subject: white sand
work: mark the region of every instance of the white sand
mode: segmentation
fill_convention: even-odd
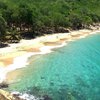
[[[90,34],[94,34],[95,33],[100,32],[100,31],[97,31],[93,32],[89,30],[87,30],[83,29],[85,30],[74,31],[70,33],[63,33],[48,35],[39,37],[35,39],[29,40],[21,40],[20,43],[16,44],[10,44],[10,47],[8,47],[0,49],[0,59],[4,59],[13,57],[14,61],[13,59],[13,64],[12,64],[5,66],[4,66],[2,61],[0,61],[0,82],[2,82],[5,78],[6,80],[6,74],[11,71],[15,70],[19,68],[25,67],[28,63],[28,58],[33,55],[40,54],[46,54],[52,52],[52,50],[50,49],[57,48],[67,45],[65,44],[68,44],[64,42],[60,45],[52,46],[46,46],[42,43],[47,42],[57,42],[61,40],[62,39],[66,39],[68,41],[73,41],[77,39],[84,38]],[[41,51],[40,52],[36,51],[38,52],[28,52],[24,50],[28,49],[30,48],[37,48]]]

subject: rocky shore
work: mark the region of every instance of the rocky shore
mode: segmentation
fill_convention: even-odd
[[[22,99],[17,96],[13,95],[10,93],[1,89],[0,90],[0,100],[25,100],[23,99]]]

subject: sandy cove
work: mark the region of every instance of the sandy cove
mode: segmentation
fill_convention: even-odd
[[[41,52],[41,47],[47,46],[51,46],[60,45],[65,41],[72,41],[79,38],[84,37],[90,34],[92,31],[88,30],[80,30],[78,31],[74,31],[70,33],[63,33],[48,35],[42,36],[35,39],[29,40],[21,40],[20,43],[16,44],[10,44],[10,47],[2,48],[0,50],[0,67],[5,67],[3,66],[7,67],[5,66],[12,64],[13,61],[15,57],[21,56],[29,52]]]
[[[30,56],[38,54],[45,54],[51,52],[51,49],[54,48],[61,47],[65,45],[67,43],[71,41],[77,40],[78,39],[83,38],[89,35],[90,34],[97,33],[95,32],[100,32],[100,31],[93,31],[85,29],[84,30],[74,31],[73,31],[69,33],[60,33],[48,35],[42,36],[35,39],[29,40],[21,40],[20,43],[16,44],[10,44],[9,43],[10,47],[2,48],[0,50],[0,77],[1,75],[0,80],[1,82],[5,77],[6,76],[2,74],[5,74],[10,71],[14,70],[18,68],[24,67],[28,64],[27,60]]]

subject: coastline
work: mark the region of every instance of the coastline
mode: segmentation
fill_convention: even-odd
[[[76,40],[82,38],[84,38],[89,35],[92,34],[99,32],[100,32],[99,30],[97,31],[98,30],[93,31],[85,29],[84,30],[74,31],[73,31],[69,33],[61,33],[49,35],[42,36],[35,39],[29,40],[21,40],[20,43],[16,44],[10,44],[10,47],[8,47],[0,49],[0,82],[1,82],[6,79],[6,74],[11,71],[24,67],[28,64],[28,58],[31,56],[39,54],[46,54],[52,52],[53,47],[54,48],[58,48],[66,45],[68,42]]]

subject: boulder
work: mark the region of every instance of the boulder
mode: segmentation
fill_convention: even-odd
[[[56,32],[59,33],[69,33],[71,31],[69,29],[62,27],[60,27],[56,29]]]
[[[2,82],[1,84],[0,82],[0,89],[4,88],[8,88],[8,84],[6,82]]]
[[[0,42],[0,48],[8,47],[9,45],[5,43]]]

